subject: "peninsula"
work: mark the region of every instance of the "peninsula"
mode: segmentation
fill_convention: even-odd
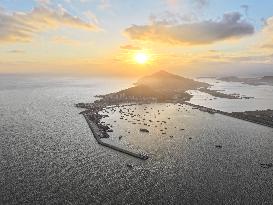
[[[191,90],[198,90],[209,94],[216,97],[231,99],[241,99],[241,96],[225,94],[218,91],[210,90],[209,87],[210,85],[206,83],[193,80],[169,73],[165,71],[160,71],[142,78],[135,83],[133,87],[109,94],[96,96],[96,97],[100,98],[92,103],[79,103],[75,106],[77,107],[86,109],[79,114],[83,114],[95,138],[99,144],[130,155],[142,159],[148,159],[147,154],[136,153],[104,142],[100,139],[109,137],[108,133],[112,131],[110,127],[101,123],[101,120],[104,116],[98,113],[107,107],[122,107],[123,105],[138,104],[161,103],[175,103],[186,104],[193,107],[193,109],[198,109],[212,114],[216,113],[263,125],[270,127],[273,127],[272,123],[273,119],[272,114],[272,110],[249,112],[243,112],[229,113],[197,105],[192,104],[188,102],[192,96],[186,91]],[[142,132],[150,132],[144,128],[139,130]]]
[[[151,102],[162,102],[185,101],[189,100],[192,96],[186,92],[189,90],[193,90],[201,88],[207,88],[211,85],[201,82],[186,78],[163,71],[160,71],[150,75],[142,78],[135,83],[133,87],[114,93],[104,95],[96,96],[102,98],[94,103],[101,103],[114,104],[125,103],[140,102],[144,103]]]
[[[273,76],[267,76],[251,78],[242,78],[234,76],[230,76],[226,77],[218,78],[218,80],[220,80],[228,82],[240,82],[245,84],[257,86],[258,85],[271,85],[272,87],[273,83]]]
[[[98,143],[102,145],[135,157],[142,159],[148,159],[148,155],[141,153],[136,153],[132,151],[123,149],[114,145],[109,144],[102,141],[101,138],[109,138],[108,132],[112,132],[109,126],[102,124],[101,120],[104,116],[98,113],[105,108],[110,106],[115,107],[115,106],[119,107],[124,105],[122,104],[141,104],[146,103],[169,102],[177,102],[182,103],[188,101],[192,96],[186,92],[191,89],[208,88],[209,84],[182,77],[177,75],[172,74],[165,71],[160,71],[149,76],[144,77],[137,81],[133,87],[117,92],[104,95],[98,95],[98,100],[94,101],[94,103],[80,103],[76,104],[76,107],[83,108],[87,110],[81,112],[85,118],[94,136]],[[141,132],[148,132],[148,130],[144,129],[140,129]]]

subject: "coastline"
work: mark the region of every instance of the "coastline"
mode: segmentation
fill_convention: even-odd
[[[191,106],[194,108],[201,110],[199,111],[207,112],[212,114],[216,113],[224,115],[235,118],[246,121],[261,125],[273,128],[273,121],[264,122],[262,121],[265,121],[263,117],[262,119],[261,116],[260,116],[255,115],[256,112],[264,112],[268,111],[269,112],[273,112],[272,110],[251,111],[241,112],[231,112],[231,113],[218,110],[214,109],[199,105],[193,104],[188,102],[184,102],[184,104]],[[252,115],[246,113],[254,113],[254,114],[254,115]]]
[[[124,104],[124,102],[115,102],[115,104],[109,103],[101,103],[104,101],[98,101],[94,103],[88,103],[86,104],[82,103],[76,104],[76,107],[85,108],[86,110],[81,112],[85,119],[94,137],[99,144],[114,150],[143,160],[147,160],[149,158],[147,154],[142,153],[138,153],[134,151],[125,149],[102,141],[101,138],[108,138],[109,136],[107,132],[112,132],[109,126],[101,124],[100,120],[105,116],[98,113],[103,110],[103,109],[110,106],[115,107],[119,107],[128,106],[128,104]],[[260,116],[253,118],[257,115],[245,114],[247,113],[251,113],[256,111],[241,112],[234,112],[230,113],[210,108],[198,105],[193,104],[185,101],[178,101],[172,100],[165,103],[174,103],[172,104],[178,103],[182,105],[184,104],[192,107],[192,109],[198,109],[198,110],[212,114],[216,114],[215,113],[223,115],[242,120],[257,124],[268,127],[273,128],[273,121],[267,121]],[[155,103],[153,102],[144,102],[129,102],[128,101],[129,105],[148,104]],[[268,110],[268,112],[273,112],[272,110]],[[257,111],[255,112],[264,112],[262,111]]]
[[[129,155],[133,157],[138,158],[142,160],[146,160],[149,158],[147,154],[143,153],[139,153],[134,151],[125,149],[115,145],[108,143],[102,141],[101,138],[106,138],[110,136],[106,132],[110,130],[106,127],[104,127],[102,128],[99,120],[98,121],[91,119],[94,118],[94,115],[99,115],[100,117],[98,118],[103,117],[102,116],[95,112],[94,114],[91,110],[87,110],[80,113],[81,114],[83,115],[94,137],[98,143],[99,144],[103,146],[107,147],[116,151]]]

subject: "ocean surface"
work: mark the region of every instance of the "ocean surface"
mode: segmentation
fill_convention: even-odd
[[[110,115],[102,120],[112,125],[113,132],[107,141],[132,149],[140,150],[148,154],[150,158],[144,161],[117,152],[97,144],[83,116],[79,115],[80,110],[73,105],[79,102],[91,102],[95,100],[94,95],[117,91],[133,84],[132,80],[81,78],[70,77],[2,75],[0,81],[0,204],[273,204],[273,168],[262,168],[260,163],[273,163],[273,129],[259,125],[217,114],[209,114],[184,105],[164,104],[136,105],[113,109],[108,107],[104,112]],[[249,89],[243,85],[222,82],[214,84],[215,88],[227,92],[244,94],[248,96],[259,97],[254,99],[233,101],[205,100],[198,94],[193,97],[192,102],[202,103],[229,111],[251,109],[272,108],[272,87],[260,87],[265,93],[260,93],[259,86]],[[127,116],[120,113],[120,109],[125,113],[134,113],[137,117]],[[140,127],[148,129],[149,133],[139,132]],[[222,149],[215,146],[221,145]]]

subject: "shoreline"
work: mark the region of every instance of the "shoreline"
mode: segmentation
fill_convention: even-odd
[[[100,119],[108,116],[99,114],[99,112],[106,108],[110,106],[115,107],[120,107],[134,105],[148,104],[155,103],[159,102],[146,102],[148,101],[140,102],[125,102],[129,104],[125,104],[124,101],[112,103],[107,103],[103,101],[98,101],[93,103],[80,103],[76,104],[76,107],[87,109],[79,113],[83,115],[94,137],[99,144],[106,147],[110,148],[114,150],[143,160],[147,160],[149,158],[147,154],[143,153],[139,153],[119,147],[102,141],[101,138],[109,138],[108,132],[112,132],[112,130],[106,125],[101,124]],[[203,112],[206,112],[211,114],[215,114],[215,113],[231,117],[253,123],[271,128],[273,128],[273,121],[267,120],[265,115],[262,119],[260,115],[255,115],[255,112],[269,112],[273,114],[273,110],[254,111],[238,112],[233,112],[231,113],[218,110],[199,105],[193,104],[189,102],[183,101],[168,100],[168,101],[160,103],[184,104],[189,106],[193,109],[197,109]]]
[[[109,138],[109,136],[106,130],[101,130],[98,125],[98,122],[93,121],[95,120],[90,119],[90,116],[93,116],[88,114],[92,112],[91,110],[87,110],[80,113],[81,114],[83,115],[94,137],[97,142],[101,145],[109,148],[122,153],[129,155],[133,157],[138,158],[142,160],[146,160],[149,158],[147,154],[142,153],[138,153],[133,151],[122,148],[109,143],[104,142],[100,139],[102,138],[105,138],[105,134],[107,134]],[[94,113],[95,115],[98,113]]]
[[[215,113],[224,115],[238,119],[261,125],[268,127],[273,128],[273,122],[269,123],[266,123],[260,121],[265,121],[263,118],[255,117],[255,115],[247,115],[247,113],[250,113],[267,111],[268,110],[256,111],[236,112],[232,112],[232,113],[222,111],[214,109],[199,105],[194,104],[187,102],[185,102],[183,103],[192,107],[201,110],[199,111],[207,112],[211,114],[215,114]],[[269,111],[271,111],[270,109]],[[250,119],[251,118],[253,119]]]

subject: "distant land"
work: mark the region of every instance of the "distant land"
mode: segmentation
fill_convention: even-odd
[[[233,76],[230,76],[226,77],[218,78],[218,80],[220,80],[228,82],[241,82],[245,84],[253,85],[257,86],[255,85],[273,85],[273,76],[266,76],[254,78],[244,78]]]

